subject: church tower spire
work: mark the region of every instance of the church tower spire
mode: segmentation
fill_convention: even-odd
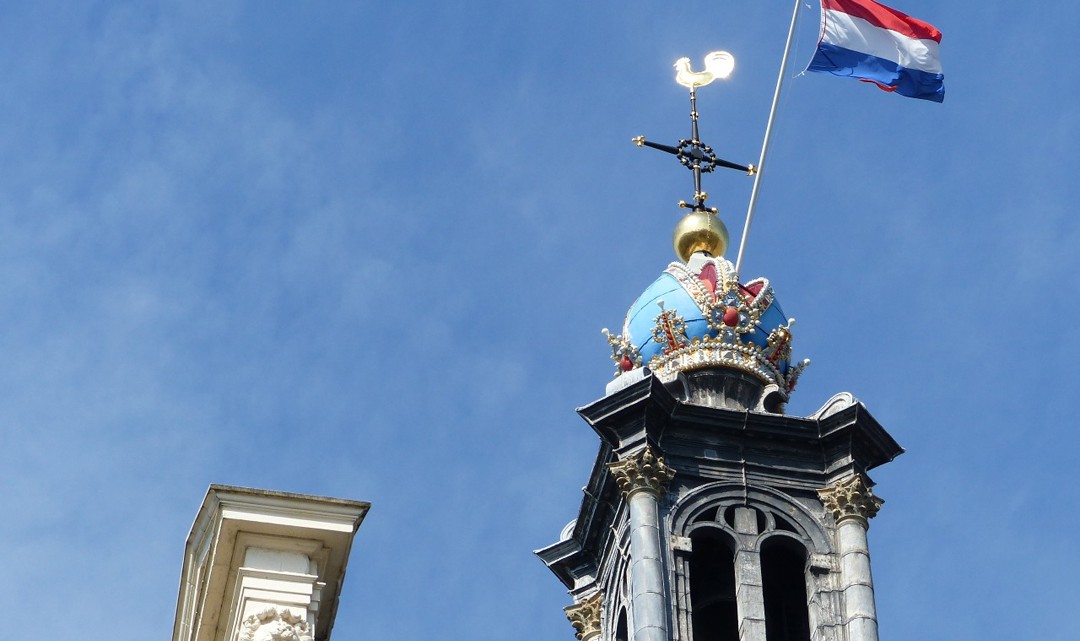
[[[837,394],[810,417],[787,415],[784,408],[807,362],[792,358],[793,320],[785,316],[769,281],[761,277],[744,283],[722,254],[728,240],[714,209],[705,208],[699,178],[709,156],[715,166],[724,166],[698,138],[695,88],[703,84],[691,84],[693,138],[671,148],[637,138],[634,142],[674,154],[695,172],[695,200],[675,235],[677,257],[631,306],[619,334],[605,331],[616,369],[603,397],[577,411],[601,440],[577,519],[565,528],[558,542],[536,552],[568,589],[574,602],[566,612],[581,641],[878,641],[877,622],[866,531],[884,501],[874,495],[868,472],[900,455],[903,450],[851,393]],[[683,59],[679,78],[695,77]]]

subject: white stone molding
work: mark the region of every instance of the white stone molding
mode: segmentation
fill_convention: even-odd
[[[371,504],[364,502],[237,487],[211,485],[187,540],[172,641],[309,641],[329,638],[353,538]]]
[[[670,481],[674,476],[675,471],[666,465],[663,458],[656,456],[651,447],[647,446],[637,456],[609,464],[608,467],[624,496],[629,497],[634,493],[643,491],[658,496],[665,491]]]
[[[580,641],[590,641],[601,634],[602,602],[602,592],[597,592],[592,597],[563,609],[576,632],[576,638]]]
[[[874,495],[870,488],[866,483],[862,475],[856,475],[846,480],[841,481],[832,486],[818,490],[818,494],[826,510],[832,513],[838,524],[842,523],[847,520],[854,520],[860,522],[864,528],[868,528],[868,520],[877,514],[884,500]]]
[[[280,611],[273,607],[267,607],[257,613],[246,618],[242,623],[238,641],[312,641],[310,627],[305,619],[295,615],[288,609]]]

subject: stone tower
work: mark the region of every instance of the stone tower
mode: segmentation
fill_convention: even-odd
[[[792,360],[792,327],[766,278],[743,282],[735,266],[723,257],[729,234],[702,189],[702,174],[722,167],[756,174],[756,168],[720,159],[700,139],[695,90],[731,73],[735,58],[723,51],[706,55],[704,72],[693,72],[685,58],[676,62],[676,81],[690,90],[691,137],[671,146],[634,138],[635,144],[674,155],[694,175],[694,203],[678,203],[689,211],[676,227],[673,242],[677,257],[631,306],[618,336],[604,329],[617,367],[604,397],[578,411],[601,441],[577,519],[564,528],[560,541],[536,553],[566,586],[575,602],[565,610],[581,641],[877,641],[878,633],[866,529],[883,502],[872,493],[868,472],[904,451],[852,395],[839,393],[809,417],[787,415],[784,408],[807,361]]]
[[[690,246],[633,304],[619,335],[607,333],[617,372],[604,397],[577,411],[600,438],[599,450],[577,518],[565,528],[558,542],[536,553],[569,590],[574,603],[565,610],[581,641],[877,641],[878,635],[866,529],[883,502],[873,494],[868,472],[904,451],[860,403],[848,393],[839,393],[808,417],[787,415],[783,408],[804,365],[791,359],[792,330],[767,279],[741,283],[731,263],[721,257],[727,238]],[[703,221],[680,226],[700,235],[702,229],[718,229],[712,212],[698,209],[689,213]]]

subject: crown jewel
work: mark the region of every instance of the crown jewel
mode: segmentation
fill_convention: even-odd
[[[673,262],[637,300],[627,314],[621,334],[615,335],[605,330],[616,366],[616,377],[644,365],[664,382],[673,381],[679,372],[719,366],[731,367],[751,374],[766,384],[775,384],[786,401],[808,359],[794,365],[791,360],[791,327],[795,320],[785,317],[767,280],[761,277],[745,284],[740,284],[730,261],[697,253],[687,263]]]

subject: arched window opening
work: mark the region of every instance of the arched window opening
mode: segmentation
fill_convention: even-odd
[[[730,527],[735,528],[735,513],[737,506],[732,505],[726,508],[724,512],[724,522]]]
[[[787,519],[783,517],[778,515],[774,515],[776,526],[775,524],[775,529],[789,532],[794,533],[798,533],[794,526]]]
[[[720,533],[709,529],[699,529],[692,534],[692,552],[689,567],[690,597],[692,609],[693,636],[695,641],[739,641],[735,580],[734,553]]]
[[[761,562],[766,625],[766,637],[768,641],[810,641],[810,636],[805,572],[807,553],[802,545],[786,537],[771,537],[763,542],[761,553]]]
[[[719,507],[713,507],[703,512],[694,519],[694,523],[707,522],[716,522]]]
[[[628,641],[629,637],[628,634],[627,617],[626,610],[622,609],[620,612],[615,634],[614,641]]]

